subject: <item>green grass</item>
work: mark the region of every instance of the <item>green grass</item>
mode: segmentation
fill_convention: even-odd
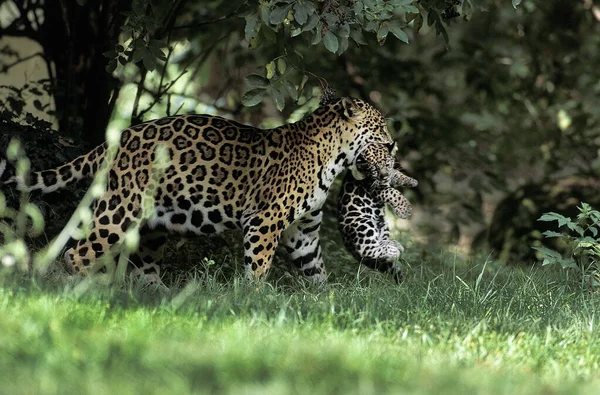
[[[484,268],[484,264],[461,270],[441,265],[428,270],[412,267],[404,284],[396,285],[384,277],[365,272],[355,276],[340,277],[324,291],[308,287],[296,279],[275,281],[258,288],[233,280],[225,281],[203,276],[181,289],[162,290],[117,289],[90,282],[52,278],[37,282],[21,275],[4,274],[0,289],[0,393],[89,393],[93,394],[136,393],[361,393],[414,393],[418,394],[509,393],[597,393],[600,380],[599,294],[583,289],[560,273]]]

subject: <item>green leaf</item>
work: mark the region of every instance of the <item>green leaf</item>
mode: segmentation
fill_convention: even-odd
[[[133,48],[138,49],[145,48],[147,45],[145,40],[141,38],[138,37],[131,42],[131,46],[133,46]]]
[[[409,43],[409,39],[407,34],[399,27],[395,26],[390,26],[389,29],[392,34],[399,40],[408,44]]]
[[[245,106],[250,107],[258,104],[263,101],[265,90],[261,88],[257,88],[248,91],[243,95],[242,100],[242,104]]]
[[[553,212],[549,212],[544,214],[539,218],[538,217],[538,221],[543,221],[548,222],[556,220],[557,221],[567,220],[569,218],[567,218],[560,214]]]
[[[142,60],[143,56],[143,52],[142,49],[135,49],[133,52],[131,61],[132,63],[136,63],[141,60]]]
[[[286,69],[287,66],[285,61],[283,58],[279,58],[276,63],[277,69],[278,72],[282,75],[285,73]]]
[[[262,76],[255,74],[250,74],[245,77],[246,83],[251,86],[255,87],[259,87],[266,88],[269,84],[269,80],[266,78]]]
[[[579,269],[579,267],[576,262],[573,258],[569,257],[570,258],[561,258],[559,261],[560,264],[563,269]]]
[[[429,10],[427,17],[427,26],[429,26],[433,25],[433,24],[437,18],[437,13],[434,11],[433,10]]]
[[[283,85],[285,89],[288,94],[294,101],[298,101],[298,93],[296,88],[295,85],[288,80],[283,81]]]
[[[349,39],[346,37],[341,37],[339,40],[339,47],[337,53],[339,55],[340,55],[347,50],[349,43]]]
[[[115,71],[117,67],[117,63],[116,60],[112,59],[107,65],[106,67],[106,71],[109,73],[111,73]]]
[[[320,20],[317,14],[314,14],[310,15],[308,22],[302,29],[303,32],[309,31],[314,29],[318,24]]]
[[[562,255],[559,253],[555,251],[545,247],[531,247],[535,250],[541,252],[544,257],[544,258],[548,258],[553,260],[558,261],[562,259]]]
[[[323,38],[323,42],[325,46],[330,52],[334,53],[338,50],[339,46],[338,38],[329,30],[328,30]]]
[[[322,39],[321,30],[322,29],[318,28],[315,30],[315,34],[312,41],[311,40],[311,45],[315,45],[319,43]],[[320,24],[319,25],[320,27]]]
[[[260,31],[267,42],[275,43],[277,37],[275,32],[270,28],[261,28]]]
[[[271,10],[267,5],[263,3],[260,7],[261,18],[264,23],[267,24],[269,23],[270,18]]]
[[[118,56],[117,52],[113,49],[112,49],[103,53],[103,56],[110,59],[114,59]]]
[[[386,38],[389,31],[389,29],[388,25],[384,23],[385,24],[381,24],[377,32],[377,39],[380,45],[384,43]]]
[[[552,231],[546,231],[541,234],[543,235],[547,238],[560,237],[558,238],[566,237],[564,234]]]
[[[569,229],[576,232],[581,236],[583,236],[584,232],[583,228],[577,224],[573,222],[570,221],[566,223],[566,224]]]
[[[364,6],[361,0],[356,0],[353,7],[353,10],[355,14],[360,14],[364,12]]]
[[[276,66],[274,61],[270,61],[265,67],[266,67],[266,73],[267,79],[271,79],[275,76]]]
[[[302,3],[296,3],[294,6],[294,18],[298,24],[303,25],[307,22],[309,14],[307,7]]]
[[[156,58],[151,54],[149,50],[146,49],[144,53],[142,61],[144,66],[147,70],[151,72],[155,70],[157,65]]]
[[[348,23],[344,23],[344,24],[336,28],[335,31],[336,36],[342,38],[348,38],[350,35],[350,26]]]
[[[366,39],[361,31],[352,29],[350,33],[351,38],[358,44],[361,45],[367,45]]]
[[[284,6],[278,6],[276,7],[272,10],[269,18],[269,22],[273,25],[277,25],[281,23],[283,23],[289,12],[292,6],[293,5],[286,5]]]
[[[259,31],[260,27],[258,14],[253,14],[246,17],[245,33],[245,37],[246,41],[250,42],[253,38],[255,38]]]
[[[167,61],[165,60],[167,59],[165,54],[161,48],[159,42],[153,39],[150,43],[148,48],[154,57],[163,61]]]
[[[522,0],[512,0],[512,4],[515,9],[519,6]]]
[[[273,85],[272,90],[273,98],[277,109],[281,111],[283,110],[285,106],[285,102],[283,94],[279,88],[274,86]]]
[[[378,30],[379,26],[379,22],[374,20],[369,22],[368,22],[365,28],[366,31],[374,32]]]
[[[375,9],[377,5],[375,0],[363,0],[364,6],[372,10],[374,10]]]
[[[303,90],[305,86],[306,82],[308,82],[308,76],[305,74],[304,74],[300,85],[299,88],[301,90]]]
[[[401,7],[405,12],[410,13],[419,13],[419,9],[416,7],[412,5],[401,5]]]

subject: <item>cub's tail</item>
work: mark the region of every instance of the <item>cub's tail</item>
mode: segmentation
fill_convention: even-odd
[[[10,163],[3,159],[0,160],[0,184],[9,185],[14,185],[18,190],[25,191],[40,191],[43,193],[50,193],[73,183],[86,177],[92,177],[98,170],[106,154],[106,142],[86,154],[80,156],[65,164],[53,169],[46,170],[30,173],[29,179],[27,184],[22,178],[16,176],[15,168]]]

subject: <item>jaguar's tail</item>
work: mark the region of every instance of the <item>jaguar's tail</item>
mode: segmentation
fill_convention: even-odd
[[[91,151],[74,159],[71,161],[56,168],[30,173],[29,179],[27,183],[21,178],[16,176],[15,168],[6,160],[0,158],[0,184],[9,185],[14,185],[18,190],[25,191],[40,191],[43,193],[47,193],[55,191],[86,177],[92,177],[98,170],[106,154],[106,144],[101,144]]]

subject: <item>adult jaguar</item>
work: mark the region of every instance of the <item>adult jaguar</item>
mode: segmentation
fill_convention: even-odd
[[[220,233],[229,229],[242,229],[244,236],[244,264],[249,277],[262,278],[271,265],[273,255],[278,244],[283,244],[290,253],[295,264],[304,275],[320,282],[326,278],[319,238],[323,204],[335,177],[352,164],[358,154],[371,144],[392,142],[385,119],[376,108],[359,99],[341,98],[321,106],[312,114],[298,122],[267,130],[258,129],[219,117],[203,115],[187,115],[162,118],[137,125],[122,131],[115,159],[108,170],[107,189],[101,198],[94,203],[93,227],[89,236],[65,252],[65,261],[75,272],[87,272],[95,261],[123,242],[125,233],[132,226],[140,226],[143,234],[153,236],[152,229],[165,228],[169,231],[208,234]],[[84,177],[94,176],[107,153],[105,144],[59,168],[32,173],[29,189],[50,192]],[[151,254],[156,249],[152,237],[142,237],[139,272],[159,277],[160,267]],[[1,172],[6,168],[6,162],[0,162],[0,180],[18,183],[22,188],[25,183]],[[166,147],[168,161],[158,161],[157,147]]]

